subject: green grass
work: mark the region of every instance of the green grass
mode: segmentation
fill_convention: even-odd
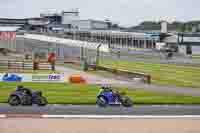
[[[99,90],[99,87],[94,85],[74,85],[62,83],[10,83],[6,83],[0,82],[0,103],[6,103],[9,95],[12,91],[14,91],[17,85],[21,84],[27,87],[31,88],[35,90],[40,90],[43,92],[44,96],[46,96],[50,104],[79,104],[77,105],[83,104],[87,104],[85,105],[91,104],[95,104],[96,100],[96,96]],[[120,89],[121,91],[125,91],[127,94],[129,96],[134,100],[135,104],[200,104],[200,97],[184,96],[180,95],[168,94],[151,92],[140,90],[136,90]]]
[[[149,74],[152,76],[152,83],[156,84],[165,85],[172,85],[182,87],[188,87],[199,88],[200,86],[200,67],[184,66],[179,66],[171,64],[158,64],[139,62],[135,62],[121,61],[103,60],[105,61],[101,61],[101,65],[104,66],[111,67],[117,69],[121,69],[136,72],[148,73]]]
[[[60,66],[64,66],[64,67],[73,69],[82,71],[83,69],[84,68],[80,65],[68,64],[70,63],[66,64],[68,63],[65,64]]]
[[[195,59],[200,59],[200,55],[192,55],[192,58]]]

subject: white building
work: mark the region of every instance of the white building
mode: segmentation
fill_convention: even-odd
[[[75,21],[79,21],[80,20],[79,11],[77,10],[74,10],[70,11],[63,11],[62,14],[62,24],[65,25],[73,25],[74,20]]]
[[[104,21],[95,20],[89,19],[85,20],[77,20],[72,22],[72,23],[74,26],[75,27],[80,30],[84,30],[99,29],[108,29],[108,23]]]
[[[73,9],[69,11],[55,12],[50,12],[42,13],[39,15],[43,18],[48,18],[52,24],[59,24],[68,25],[72,25],[72,21],[79,20],[80,20],[79,13],[78,9]]]
[[[74,9],[70,11],[64,11],[60,13],[51,13],[53,12],[43,13],[39,15],[44,18],[48,18],[52,26],[53,25],[62,25],[66,30],[71,29],[87,30],[96,29],[108,29],[109,26],[108,22],[104,21],[89,19],[83,19],[85,20],[80,19],[79,13],[78,9]]]
[[[187,47],[191,47],[192,53],[193,54],[200,54],[200,34],[186,33],[182,33],[184,34],[171,34],[171,36],[167,37],[164,38],[163,41],[164,42],[167,44],[172,45],[177,45],[179,48],[179,52],[185,54],[187,54]]]

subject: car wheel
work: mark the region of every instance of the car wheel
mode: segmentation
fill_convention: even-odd
[[[97,97],[97,105],[100,107],[106,107],[108,103],[107,104],[107,100],[103,97],[99,97],[98,99]]]
[[[15,96],[11,96],[8,101],[8,103],[12,106],[16,106],[20,105],[21,102],[19,97]]]

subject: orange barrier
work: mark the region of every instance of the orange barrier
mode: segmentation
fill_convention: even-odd
[[[69,78],[70,83],[81,84],[85,84],[86,82],[86,81],[82,76],[77,74],[78,75],[71,75]]]

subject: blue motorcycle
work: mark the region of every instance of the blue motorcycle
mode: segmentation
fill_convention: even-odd
[[[131,107],[133,106],[133,102],[128,96],[127,97],[125,93],[121,93],[117,91],[115,92],[110,89],[106,89],[108,90],[104,90],[98,94],[96,104],[97,102],[97,105],[101,107],[105,107],[109,105],[121,105],[125,107]]]

